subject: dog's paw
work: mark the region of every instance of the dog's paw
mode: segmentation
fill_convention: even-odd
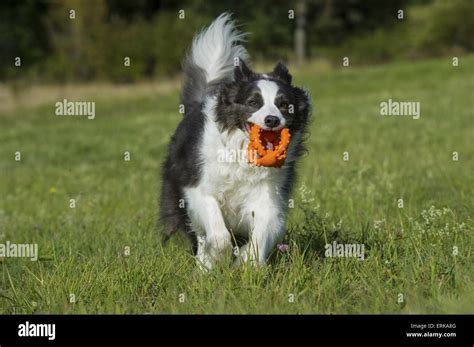
[[[249,261],[252,266],[261,266],[265,265],[266,261],[265,257],[260,257],[258,256],[258,252],[252,247],[248,244],[241,247],[240,246],[239,252],[236,256],[234,263],[235,266],[240,266],[245,264]]]
[[[206,253],[210,254],[210,257],[216,260],[230,253],[232,249],[232,244],[230,235],[227,231],[226,233],[222,233],[217,235],[213,235],[209,237],[206,237],[205,247]]]
[[[203,252],[204,253],[198,253],[196,256],[196,262],[198,266],[198,267],[201,271],[206,273],[212,270],[213,266],[214,266],[214,262],[208,254]]]
[[[232,250],[232,245],[231,238],[229,233],[225,234],[223,233],[218,235],[213,235],[213,237],[209,237],[203,238],[199,244],[198,251],[196,257],[197,263],[201,270],[206,272],[212,270],[216,262],[217,261],[225,258],[230,257]]]

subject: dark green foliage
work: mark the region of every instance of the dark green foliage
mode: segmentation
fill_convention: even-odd
[[[117,82],[128,82],[171,75],[180,71],[181,60],[195,33],[224,11],[233,13],[244,31],[249,32],[247,47],[254,60],[293,60],[295,19],[290,18],[290,11],[296,11],[299,0],[286,1],[218,0],[201,1],[197,0],[140,0],[136,1],[116,0],[37,0],[15,1],[8,0],[0,3],[0,76],[1,80],[17,78],[28,80],[32,78],[42,82],[61,81],[111,80]],[[377,0],[306,0],[306,32],[309,58],[322,57],[338,64],[341,56],[351,56],[356,63],[380,63],[400,57],[409,58],[448,54],[453,51],[474,51],[473,37],[474,19],[473,1],[467,0],[441,1]],[[396,18],[398,9],[404,9],[406,18],[401,21]],[[22,60],[22,68],[14,67],[14,59],[18,55]],[[124,57],[131,57],[131,66],[124,67]],[[76,10],[76,19],[69,19],[70,9]],[[185,10],[185,19],[178,19],[179,10]]]
[[[429,15],[429,23],[426,28],[422,33],[420,43],[420,47],[432,54],[440,54],[448,47],[453,47],[464,50],[470,51],[474,50],[474,1],[453,0],[451,1],[437,1],[430,10]]]
[[[42,15],[47,11],[47,2],[43,0],[42,1],[34,0],[17,1],[13,0],[0,1],[0,79],[10,78],[15,76],[19,73],[19,69],[14,67],[14,61],[15,57],[21,57],[22,63],[32,65],[36,64],[48,54],[48,39],[44,24],[42,20]]]

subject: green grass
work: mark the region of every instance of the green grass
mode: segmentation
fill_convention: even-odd
[[[293,196],[295,203],[288,221],[288,253],[275,252],[266,268],[236,268],[223,264],[210,274],[203,274],[198,269],[183,238],[176,237],[169,243],[161,245],[155,226],[158,203],[160,165],[169,139],[180,118],[177,91],[152,97],[108,99],[97,96],[96,120],[54,116],[54,104],[0,114],[0,242],[38,243],[40,259],[0,258],[0,313],[453,313],[474,311],[472,252],[473,221],[473,122],[474,56],[461,57],[459,67],[452,67],[450,59],[318,72],[308,69],[295,76],[297,84],[307,86],[315,100],[307,155],[301,162],[298,181]],[[379,116],[379,103],[388,99],[421,102],[421,119]],[[324,257],[324,244],[334,241],[365,244],[366,260]],[[124,151],[131,151],[131,162],[123,161]],[[15,151],[22,152],[22,161],[14,161]],[[72,198],[78,201],[75,210],[68,207]],[[344,150],[350,153],[349,161],[341,160]],[[398,198],[404,198],[404,209],[397,207]],[[459,161],[452,161],[453,151],[459,152]],[[70,294],[75,294],[76,302],[70,303]],[[123,255],[126,247],[130,247],[130,255]],[[404,302],[398,303],[399,294],[403,294]],[[294,302],[289,302],[289,294],[294,294]],[[459,253],[453,256],[454,245]]]

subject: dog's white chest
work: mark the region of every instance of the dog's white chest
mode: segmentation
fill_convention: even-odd
[[[252,213],[250,203],[263,194],[268,194],[268,190],[278,191],[282,176],[282,170],[276,168],[258,167],[252,166],[248,163],[247,152],[248,138],[240,131],[230,134],[218,132],[214,124],[208,124],[204,133],[201,151],[203,159],[201,180],[199,184],[201,190],[215,198],[218,202],[228,228],[239,234],[247,234],[251,225]]]

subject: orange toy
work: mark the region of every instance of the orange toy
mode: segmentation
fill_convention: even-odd
[[[284,163],[286,157],[286,153],[290,140],[291,135],[288,128],[284,128],[277,132],[264,130],[257,125],[253,124],[250,130],[250,141],[248,147],[248,155],[249,163],[253,163],[257,166],[276,167],[281,167]]]

